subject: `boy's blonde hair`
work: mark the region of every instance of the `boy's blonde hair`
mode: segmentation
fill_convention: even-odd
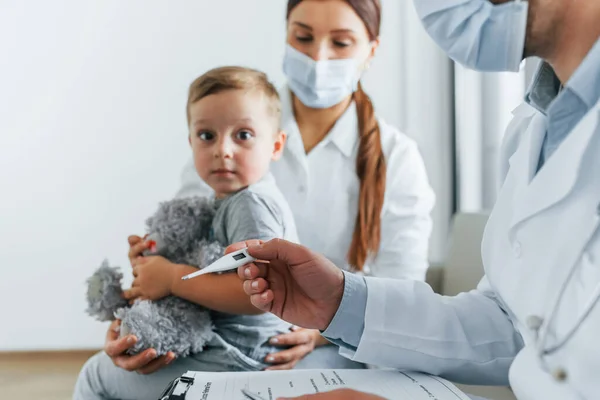
[[[248,68],[235,66],[226,66],[213,69],[207,72],[198,78],[190,85],[186,109],[188,125],[190,124],[190,106],[205,97],[228,90],[236,90],[257,91],[263,94],[278,124],[280,119],[281,111],[280,99],[277,90],[264,73],[260,71]]]

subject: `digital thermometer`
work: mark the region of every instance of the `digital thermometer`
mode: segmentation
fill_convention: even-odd
[[[243,265],[256,261],[256,259],[247,253],[247,248],[246,248],[227,254],[210,265],[200,270],[182,277],[182,280],[187,280],[202,275],[210,273],[222,272],[236,269]]]

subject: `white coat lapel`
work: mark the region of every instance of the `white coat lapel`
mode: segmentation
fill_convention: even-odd
[[[520,141],[521,143],[513,156],[508,160],[515,180],[514,194],[512,199],[514,212],[512,216],[511,227],[522,221],[523,218],[517,210],[521,208],[528,190],[530,182],[534,178],[537,166],[534,160],[539,160],[539,157],[546,129],[544,118],[540,113],[534,111],[534,115],[528,125]]]
[[[515,167],[520,166],[525,173],[515,194],[515,207],[511,227],[557,203],[570,193],[578,177],[583,154],[586,149],[591,138],[599,127],[599,108],[598,104],[584,117],[550,158],[546,162],[541,170],[535,174],[537,168],[545,130],[544,120],[541,116],[535,118],[530,127],[530,136],[519,157],[515,162]]]

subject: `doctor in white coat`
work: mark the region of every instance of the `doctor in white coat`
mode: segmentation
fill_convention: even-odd
[[[326,337],[340,346],[340,352],[353,360],[401,369],[419,370],[469,384],[510,385],[520,400],[575,399],[600,399],[600,112],[600,1],[552,0],[508,1],[466,0],[414,0],[426,30],[452,58],[472,68],[487,71],[516,71],[523,56],[535,55],[544,59],[522,105],[516,109],[502,146],[503,173],[501,190],[485,231],[482,247],[485,276],[476,290],[453,297],[438,296],[423,282],[381,279],[344,274],[327,259],[303,247],[278,240],[250,248],[249,254],[272,263],[243,266],[238,272],[255,306],[296,324],[321,329]],[[321,394],[319,399],[350,398],[348,393]],[[355,399],[372,398],[365,394],[352,393]],[[237,246],[256,244],[253,240]]]

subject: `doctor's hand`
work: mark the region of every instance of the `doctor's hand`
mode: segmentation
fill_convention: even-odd
[[[301,327],[325,330],[330,323],[340,304],[344,289],[344,276],[341,270],[323,256],[313,252],[307,248],[281,239],[275,239],[257,246],[258,241],[251,241],[230,246],[225,252],[230,252],[248,246],[248,253],[256,259],[268,261],[268,264],[258,262],[238,268],[238,275],[244,282],[244,291],[251,296],[251,303],[260,310],[272,313],[286,321]]]
[[[279,398],[276,400],[385,400],[384,398],[374,395],[356,391],[348,389],[340,389],[333,391],[309,395],[302,396],[293,398]]]
[[[111,323],[107,333],[104,348],[105,353],[108,355],[116,366],[128,371],[135,371],[141,374],[149,374],[158,370],[171,362],[175,359],[174,353],[168,352],[167,354],[157,358],[156,350],[152,349],[148,349],[138,354],[132,356],[125,353],[130,347],[135,345],[137,338],[133,335],[129,335],[119,338],[120,320],[116,320]]]

